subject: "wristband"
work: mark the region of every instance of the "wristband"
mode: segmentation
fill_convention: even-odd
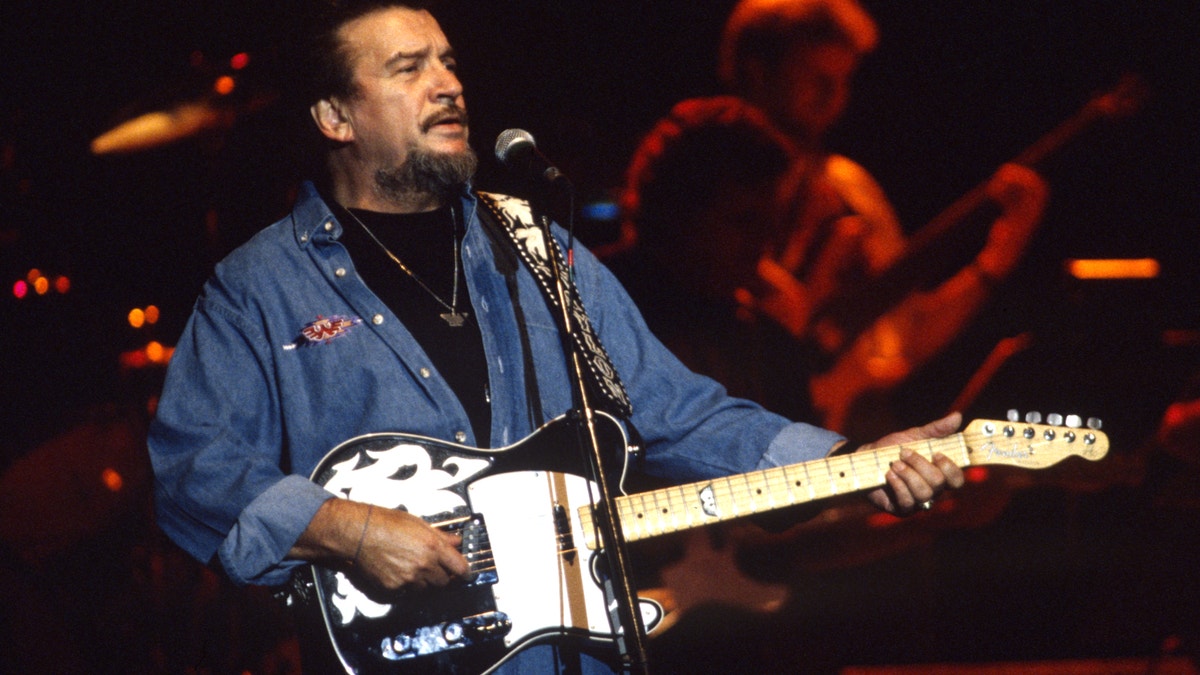
[[[368,509],[353,558],[351,560],[351,564],[357,565],[371,516],[374,506],[372,503],[368,508]]]

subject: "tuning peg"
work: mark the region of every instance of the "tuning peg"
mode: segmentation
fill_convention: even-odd
[[[1082,420],[1080,416],[1075,414],[1068,414],[1065,421],[1066,426],[1073,428],[1078,428],[1082,426]]]
[[[1056,413],[1049,413],[1046,418],[1047,424],[1055,426],[1061,426],[1063,423],[1063,415]]]
[[[1019,412],[1015,409],[1009,409],[1006,414],[1007,421],[1012,422],[1016,422],[1020,421],[1020,416]]]
[[[1032,424],[1039,424],[1042,420],[1042,416],[1040,412],[1035,411],[1031,411],[1025,414],[1025,422]]]
[[[1100,430],[1102,427],[1102,423],[1101,419],[1094,417],[1088,417],[1086,424],[1089,429],[1096,430]]]

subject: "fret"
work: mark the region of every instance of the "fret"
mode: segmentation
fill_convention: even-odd
[[[969,466],[971,462],[969,454],[969,450],[964,437],[962,434],[956,434],[955,437],[956,444],[961,452],[961,458],[958,462],[961,467]]]
[[[741,497],[737,500],[740,507],[738,510],[739,515],[743,513],[751,513],[755,512],[754,505],[754,492],[749,479],[750,473],[744,473],[737,476],[736,484],[740,490]]]
[[[804,471],[804,485],[808,492],[808,501],[815,501],[817,497],[815,490],[815,484],[810,469],[809,463],[800,464],[800,468]]]
[[[644,502],[643,518],[649,536],[654,536],[662,534],[662,520],[657,491],[647,492]]]
[[[774,509],[789,505],[791,504],[786,488],[786,484],[781,484],[778,470],[764,470],[759,472],[765,483],[768,496],[768,508]]]
[[[785,466],[774,469],[781,474],[783,484],[787,493],[787,499],[789,504],[796,504],[800,501],[797,497],[793,488],[795,487],[795,480],[792,476],[789,467]]]
[[[665,502],[665,513],[669,515],[662,520],[669,521],[669,526],[665,528],[667,531],[674,532],[680,529],[680,524],[681,508],[674,503],[671,490],[660,490],[655,492],[660,495],[663,502]]]
[[[718,509],[718,519],[734,518],[740,515],[737,498],[733,488],[732,481],[729,477],[713,480],[714,492],[717,497],[716,501]]]
[[[687,516],[687,527],[691,528],[697,525],[697,517],[703,518],[698,513],[699,496],[693,493],[689,494],[685,486],[680,486],[675,490],[679,495],[685,506],[685,512]]]
[[[634,531],[638,534],[637,538],[645,538],[650,535],[645,518],[646,508],[645,493],[637,495],[632,503],[634,507],[634,513],[633,524],[636,526]]]
[[[746,474],[746,482],[749,493],[750,505],[752,512],[757,513],[771,509],[774,503],[770,493],[770,485],[762,471],[756,471]]]
[[[653,505],[655,509],[655,514],[652,522],[657,525],[658,534],[676,531],[670,525],[669,517],[672,512],[670,506],[669,500],[659,499],[667,497],[659,491],[653,491]]]
[[[849,456],[850,471],[853,477],[854,491],[862,490],[862,483],[859,474],[859,472],[855,465],[857,458],[853,455]]]

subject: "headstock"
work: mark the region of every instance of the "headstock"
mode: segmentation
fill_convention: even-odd
[[[962,433],[969,450],[971,464],[1000,464],[1029,468],[1046,468],[1070,456],[1079,456],[1092,461],[1098,460],[1106,455],[1109,447],[1108,437],[1100,430],[1101,422],[1095,418],[1089,418],[1085,423],[1079,416],[1051,414],[1047,416],[1044,424],[1040,413],[1028,413],[1022,421],[1015,411],[1010,411],[1006,420],[973,420]]]

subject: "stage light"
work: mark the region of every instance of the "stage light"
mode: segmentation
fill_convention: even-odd
[[[50,285],[49,279],[43,276],[39,276],[33,283],[33,288],[38,295],[44,295],[49,291]]]
[[[250,61],[250,57],[248,53],[243,52],[235,55],[230,59],[230,67],[235,70],[240,70],[246,67]]]
[[[145,323],[145,312],[140,308],[135,308],[128,313],[128,322],[133,328],[138,329],[142,328]]]
[[[18,299],[24,299],[28,293],[29,287],[25,280],[19,280],[13,284],[13,295]]]
[[[223,96],[231,93],[235,90],[236,83],[233,77],[225,75],[217,78],[214,84],[214,90],[219,94]]]
[[[168,350],[160,343],[156,341],[150,341],[147,345],[145,349],[146,356],[150,362],[158,364],[165,363],[169,356]]]
[[[1085,280],[1100,279],[1150,279],[1159,276],[1160,268],[1159,262],[1151,257],[1140,259],[1069,259],[1064,262],[1069,274],[1077,279]]]
[[[148,305],[144,311],[144,315],[146,323],[151,324],[157,323],[159,316],[159,309],[153,305]]]
[[[101,479],[108,490],[115,493],[120,491],[124,485],[123,478],[119,472],[109,466],[103,470],[101,474]]]
[[[70,279],[64,275],[60,275],[54,279],[54,284],[55,290],[60,294],[66,294],[70,289]]]
[[[581,212],[584,218],[596,221],[614,222],[618,220],[620,216],[620,208],[616,203],[610,200],[598,200],[598,201],[587,203],[582,207]]]

